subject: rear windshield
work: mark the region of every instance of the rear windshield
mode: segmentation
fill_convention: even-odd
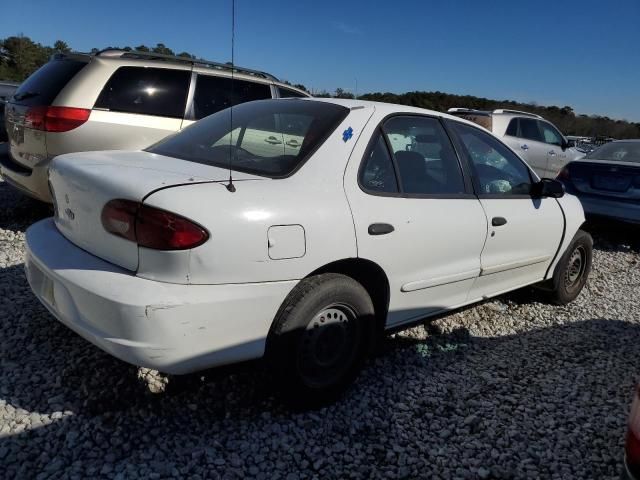
[[[631,162],[640,163],[640,141],[638,142],[613,142],[605,144],[600,147],[586,156],[587,159],[613,161]]]
[[[50,61],[34,72],[18,89],[13,97],[13,102],[23,105],[35,105],[42,106],[51,104],[66,84],[89,62],[75,59],[64,58]]]
[[[273,178],[284,177],[293,173],[326,139],[349,113],[348,108],[325,102],[280,99],[282,100],[261,100],[243,104],[221,111],[203,119],[178,133],[150,147],[147,151],[189,161]]]

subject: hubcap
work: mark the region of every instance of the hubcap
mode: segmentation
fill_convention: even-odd
[[[572,253],[569,259],[565,275],[565,287],[571,288],[578,284],[580,281],[584,272],[585,266],[586,253],[583,247],[577,247]]]
[[[306,383],[318,387],[332,383],[348,369],[354,357],[359,339],[359,333],[355,313],[349,306],[336,304],[326,307],[316,314],[308,324],[303,332],[301,347],[299,353],[299,370]]]

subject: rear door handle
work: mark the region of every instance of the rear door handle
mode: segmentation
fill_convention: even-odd
[[[385,223],[373,223],[368,228],[368,233],[375,236],[378,235],[382,235],[390,233],[394,231],[394,227],[392,225]]]
[[[529,148],[527,144],[523,144],[519,147],[523,150],[528,150]]]
[[[550,156],[555,156],[556,154],[556,152],[552,150],[548,152]]]
[[[496,227],[505,225],[507,222],[507,220],[503,217],[493,217],[492,220],[492,226]]]

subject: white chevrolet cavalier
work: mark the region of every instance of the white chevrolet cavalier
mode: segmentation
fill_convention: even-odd
[[[378,334],[527,285],[540,284],[558,304],[572,301],[586,282],[591,263],[591,237],[580,229],[585,219],[579,201],[553,180],[541,180],[506,144],[475,124],[441,113],[404,106],[357,101],[289,99],[250,102],[213,115],[143,151],[75,153],[56,157],[49,174],[56,211],[55,218],[43,220],[28,229],[26,271],[33,292],[60,321],[100,348],[127,362],[175,374],[264,357],[292,398],[331,399],[352,381]]]

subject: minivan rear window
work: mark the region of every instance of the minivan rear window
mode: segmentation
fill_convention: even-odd
[[[108,81],[99,96],[94,107],[111,111],[176,118],[183,118],[184,114],[191,75],[191,71],[157,68],[127,67],[119,67]]]
[[[67,84],[83,67],[87,65],[88,61],[66,58],[49,61],[37,70],[23,82],[14,95],[12,101],[18,104],[33,106],[46,106],[51,105],[59,93]]]
[[[349,113],[349,108],[327,102],[274,99],[246,103],[216,113],[197,122],[178,133],[163,140],[149,148],[149,152],[193,162],[274,178],[286,177],[295,172],[328,137]]]

